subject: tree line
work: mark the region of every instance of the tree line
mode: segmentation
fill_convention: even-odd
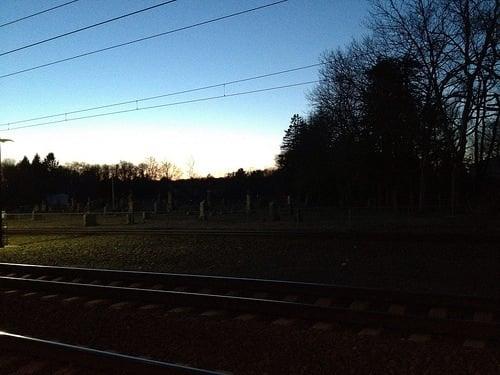
[[[285,134],[277,160],[279,172],[296,196],[309,195],[320,201],[329,201],[338,205],[413,206],[422,210],[431,206],[445,206],[453,209],[471,207],[480,200],[494,200],[492,175],[500,173],[500,158],[498,60],[498,2],[493,0],[372,0],[369,21],[370,35],[341,49],[325,53],[321,59],[320,84],[308,95],[312,109],[307,116],[294,115]]]
[[[194,161],[189,160],[185,177],[181,168],[168,161],[160,162],[151,156],[137,165],[123,160],[116,164],[89,164],[81,162],[74,162],[61,166],[53,153],[48,153],[43,161],[37,153],[31,161],[25,156],[19,163],[8,159],[2,163],[3,179],[2,189],[3,207],[9,211],[30,211],[36,206],[46,206],[50,196],[64,194],[82,209],[90,201],[94,209],[106,206],[111,209],[114,194],[116,209],[126,209],[129,198],[137,202],[148,203],[150,207],[152,202],[165,203],[169,191],[175,196],[175,203],[181,205],[196,205],[206,197],[207,191],[211,191],[212,199],[219,203],[223,201],[228,204],[244,201],[247,192],[257,192],[262,196],[275,196],[280,190],[272,172],[268,170],[245,171],[242,169],[229,173],[224,178],[215,178],[211,176],[198,177],[194,169]],[[69,207],[51,207],[57,210]]]

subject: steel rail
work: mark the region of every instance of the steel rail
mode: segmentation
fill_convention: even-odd
[[[251,313],[298,319],[332,322],[340,322],[357,326],[368,326],[391,329],[409,333],[414,332],[480,339],[489,339],[498,340],[500,336],[500,324],[493,322],[482,322],[467,320],[443,319],[423,317],[408,315],[395,315],[367,310],[359,311],[346,308],[334,307],[327,307],[302,303],[222,295],[193,293],[159,290],[141,289],[135,288],[84,284],[8,277],[2,276],[0,280],[0,287],[35,291],[74,296],[83,296],[122,301],[132,301],[173,306],[185,306]]]
[[[137,283],[161,284],[167,287],[189,286],[193,287],[232,290],[257,291],[284,294],[294,294],[319,297],[327,297],[345,299],[360,299],[368,301],[379,302],[401,303],[411,305],[425,305],[435,307],[448,307],[465,308],[478,311],[500,312],[500,299],[474,296],[470,295],[456,295],[415,292],[408,292],[400,290],[382,289],[330,284],[277,280],[202,275],[196,274],[167,273],[136,271],[53,266],[10,263],[0,263],[0,274],[14,273],[20,275],[63,277],[89,279],[87,280],[118,281]]]
[[[100,350],[53,341],[14,334],[8,332],[0,331],[0,347],[5,350],[22,353],[31,356],[38,356],[58,362],[72,362],[87,368],[91,368],[99,370],[109,370],[116,374],[117,370],[121,373],[142,375],[145,374],[178,374],[221,375],[221,372],[200,369],[178,364],[164,362],[112,352]]]

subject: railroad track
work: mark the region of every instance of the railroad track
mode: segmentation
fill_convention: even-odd
[[[221,372],[210,371],[173,363],[164,362],[106,351],[41,339],[0,331],[0,373],[33,374],[111,374],[135,374],[139,375],[148,374],[164,374],[221,375]]]
[[[470,296],[440,295],[321,284],[255,279],[164,273],[157,273],[0,263],[0,287],[6,294],[15,291],[37,292],[69,298],[76,296],[119,303],[124,301],[165,306],[171,308],[187,307],[201,310],[224,311],[236,314],[253,314],[288,320],[298,319],[310,321],[314,324],[326,324],[338,321],[376,335],[380,330],[387,330],[411,337],[446,336],[474,345],[498,344],[500,337],[500,300]]]

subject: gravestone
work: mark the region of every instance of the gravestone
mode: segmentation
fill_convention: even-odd
[[[204,220],[206,219],[205,208],[205,204],[206,204],[205,200],[204,200],[200,202],[199,209],[199,218],[200,220]]]
[[[251,212],[252,206],[251,201],[251,197],[249,193],[246,194],[246,198],[245,211],[248,216]]]
[[[127,225],[131,225],[134,224],[134,214],[132,213],[127,213],[126,216],[126,223]]]
[[[279,219],[279,214],[277,211],[277,209],[274,201],[271,201],[269,204],[269,219],[272,221],[278,221]]]
[[[206,204],[207,208],[211,208],[212,205],[211,200],[211,191],[209,190],[207,190],[206,195]]]
[[[154,201],[153,204],[153,213],[156,215],[158,212],[158,205],[157,201]]]
[[[289,194],[287,197],[287,207],[289,215],[291,215],[292,216],[294,212],[292,197]]]
[[[168,191],[167,196],[167,212],[171,212],[173,209],[173,196],[171,191]]]
[[[302,212],[300,208],[298,208],[295,212],[295,222],[297,223],[301,223],[303,220]]]
[[[83,223],[84,227],[96,226],[97,224],[96,216],[95,214],[85,213],[83,216]]]

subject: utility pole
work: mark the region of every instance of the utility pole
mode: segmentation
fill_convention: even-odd
[[[13,140],[0,138],[0,248],[4,247],[3,215],[3,196],[2,192],[3,186],[3,173],[1,161],[1,144],[7,142],[13,142]]]

